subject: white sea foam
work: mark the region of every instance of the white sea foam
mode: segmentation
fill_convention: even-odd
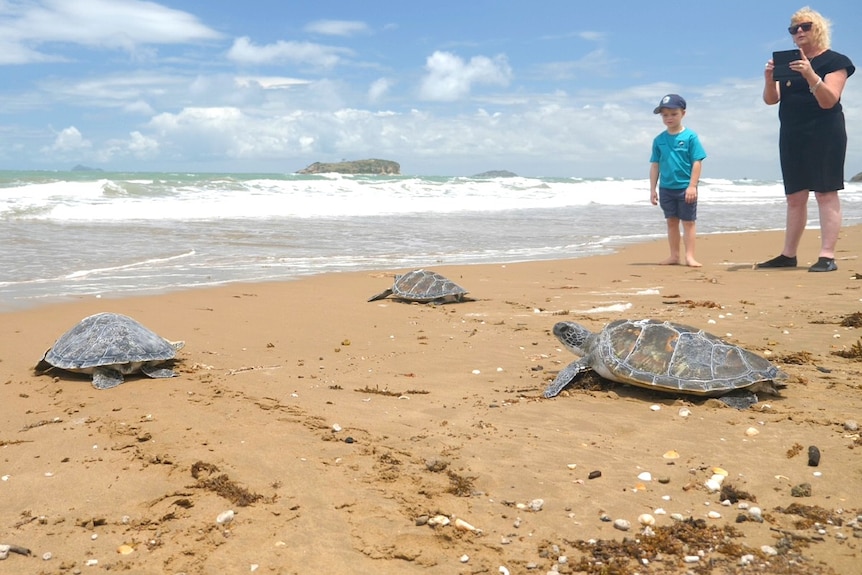
[[[168,220],[212,220],[220,218],[292,218],[353,217],[424,213],[490,212],[587,206],[649,206],[649,185],[647,180],[601,180],[506,178],[491,179],[398,177],[394,178],[321,178],[311,179],[286,176],[282,179],[262,178],[258,179],[190,178],[174,181],[139,179],[95,179],[87,181],[60,181],[33,183],[4,188],[0,202],[0,218],[48,219],[63,222],[85,221]],[[780,183],[732,182],[725,180],[704,180],[700,193],[700,205],[780,204],[784,199]]]
[[[649,184],[647,179],[491,178],[262,175],[242,175],[0,172],[0,310],[18,307],[22,302],[98,294],[110,296],[246,281],[279,280],[317,273],[373,269],[405,269],[442,264],[500,263],[531,260],[577,258],[610,252],[620,245],[666,237],[661,210],[649,203]],[[700,186],[698,224],[699,235],[784,228],[784,197],[781,182],[705,179]],[[846,225],[862,223],[862,184],[848,184],[841,196]],[[613,306],[659,287],[641,286],[617,294],[601,293]],[[767,246],[752,246],[751,262],[773,253]],[[816,226],[816,210],[811,210],[809,226]],[[598,311],[615,309],[597,301]],[[747,254],[733,253],[736,262]]]

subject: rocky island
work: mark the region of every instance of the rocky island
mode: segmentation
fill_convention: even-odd
[[[387,160],[373,159],[364,159],[366,160],[346,161],[334,163],[326,163],[316,162],[297,172],[297,174],[316,174],[329,173],[352,174],[389,175],[400,175],[400,165],[396,162]]]
[[[504,170],[492,170],[473,175],[472,178],[501,178],[518,177],[517,174],[510,171]]]

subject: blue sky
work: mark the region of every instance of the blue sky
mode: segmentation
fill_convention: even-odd
[[[709,156],[704,166],[704,178],[778,178],[777,108],[761,102],[764,64],[774,50],[792,48],[788,18],[805,3],[769,0],[662,3],[609,0],[603,2],[447,0],[425,3],[399,1],[179,0],[0,0],[0,169],[68,169],[79,163],[108,170],[151,171],[293,172],[313,162],[376,157],[398,161],[406,175],[464,175],[503,168],[526,176],[647,177],[650,141],[664,127],[652,110],[665,93],[678,92],[690,102],[685,124],[699,133]],[[812,5],[833,22],[833,48],[862,64],[862,2],[827,0]],[[862,171],[862,71],[849,79],[843,98],[848,127],[847,177]]]

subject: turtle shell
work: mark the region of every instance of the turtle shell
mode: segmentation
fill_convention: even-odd
[[[179,345],[169,342],[130,317],[114,313],[100,313],[85,318],[61,336],[48,351],[42,360],[55,367],[68,370],[89,373],[98,367],[112,366],[125,373],[132,372],[119,367],[126,365],[138,367],[142,364],[158,363],[174,358]]]
[[[587,351],[589,365],[601,375],[614,381],[646,387],[706,396],[721,395],[735,389],[746,388],[757,383],[782,379],[787,376],[769,361],[741,347],[725,342],[716,336],[694,327],[676,323],[646,320],[620,320],[612,322],[596,335]]]
[[[421,302],[444,301],[449,302],[460,301],[467,292],[465,289],[440,274],[428,270],[418,269],[396,277],[392,289],[392,294],[396,297],[411,301]]]

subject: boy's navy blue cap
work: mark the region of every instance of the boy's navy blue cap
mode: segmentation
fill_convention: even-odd
[[[654,109],[654,114],[659,114],[662,108],[677,109],[686,109],[686,101],[680,96],[676,94],[669,94],[664,96],[660,102],[659,106]]]

